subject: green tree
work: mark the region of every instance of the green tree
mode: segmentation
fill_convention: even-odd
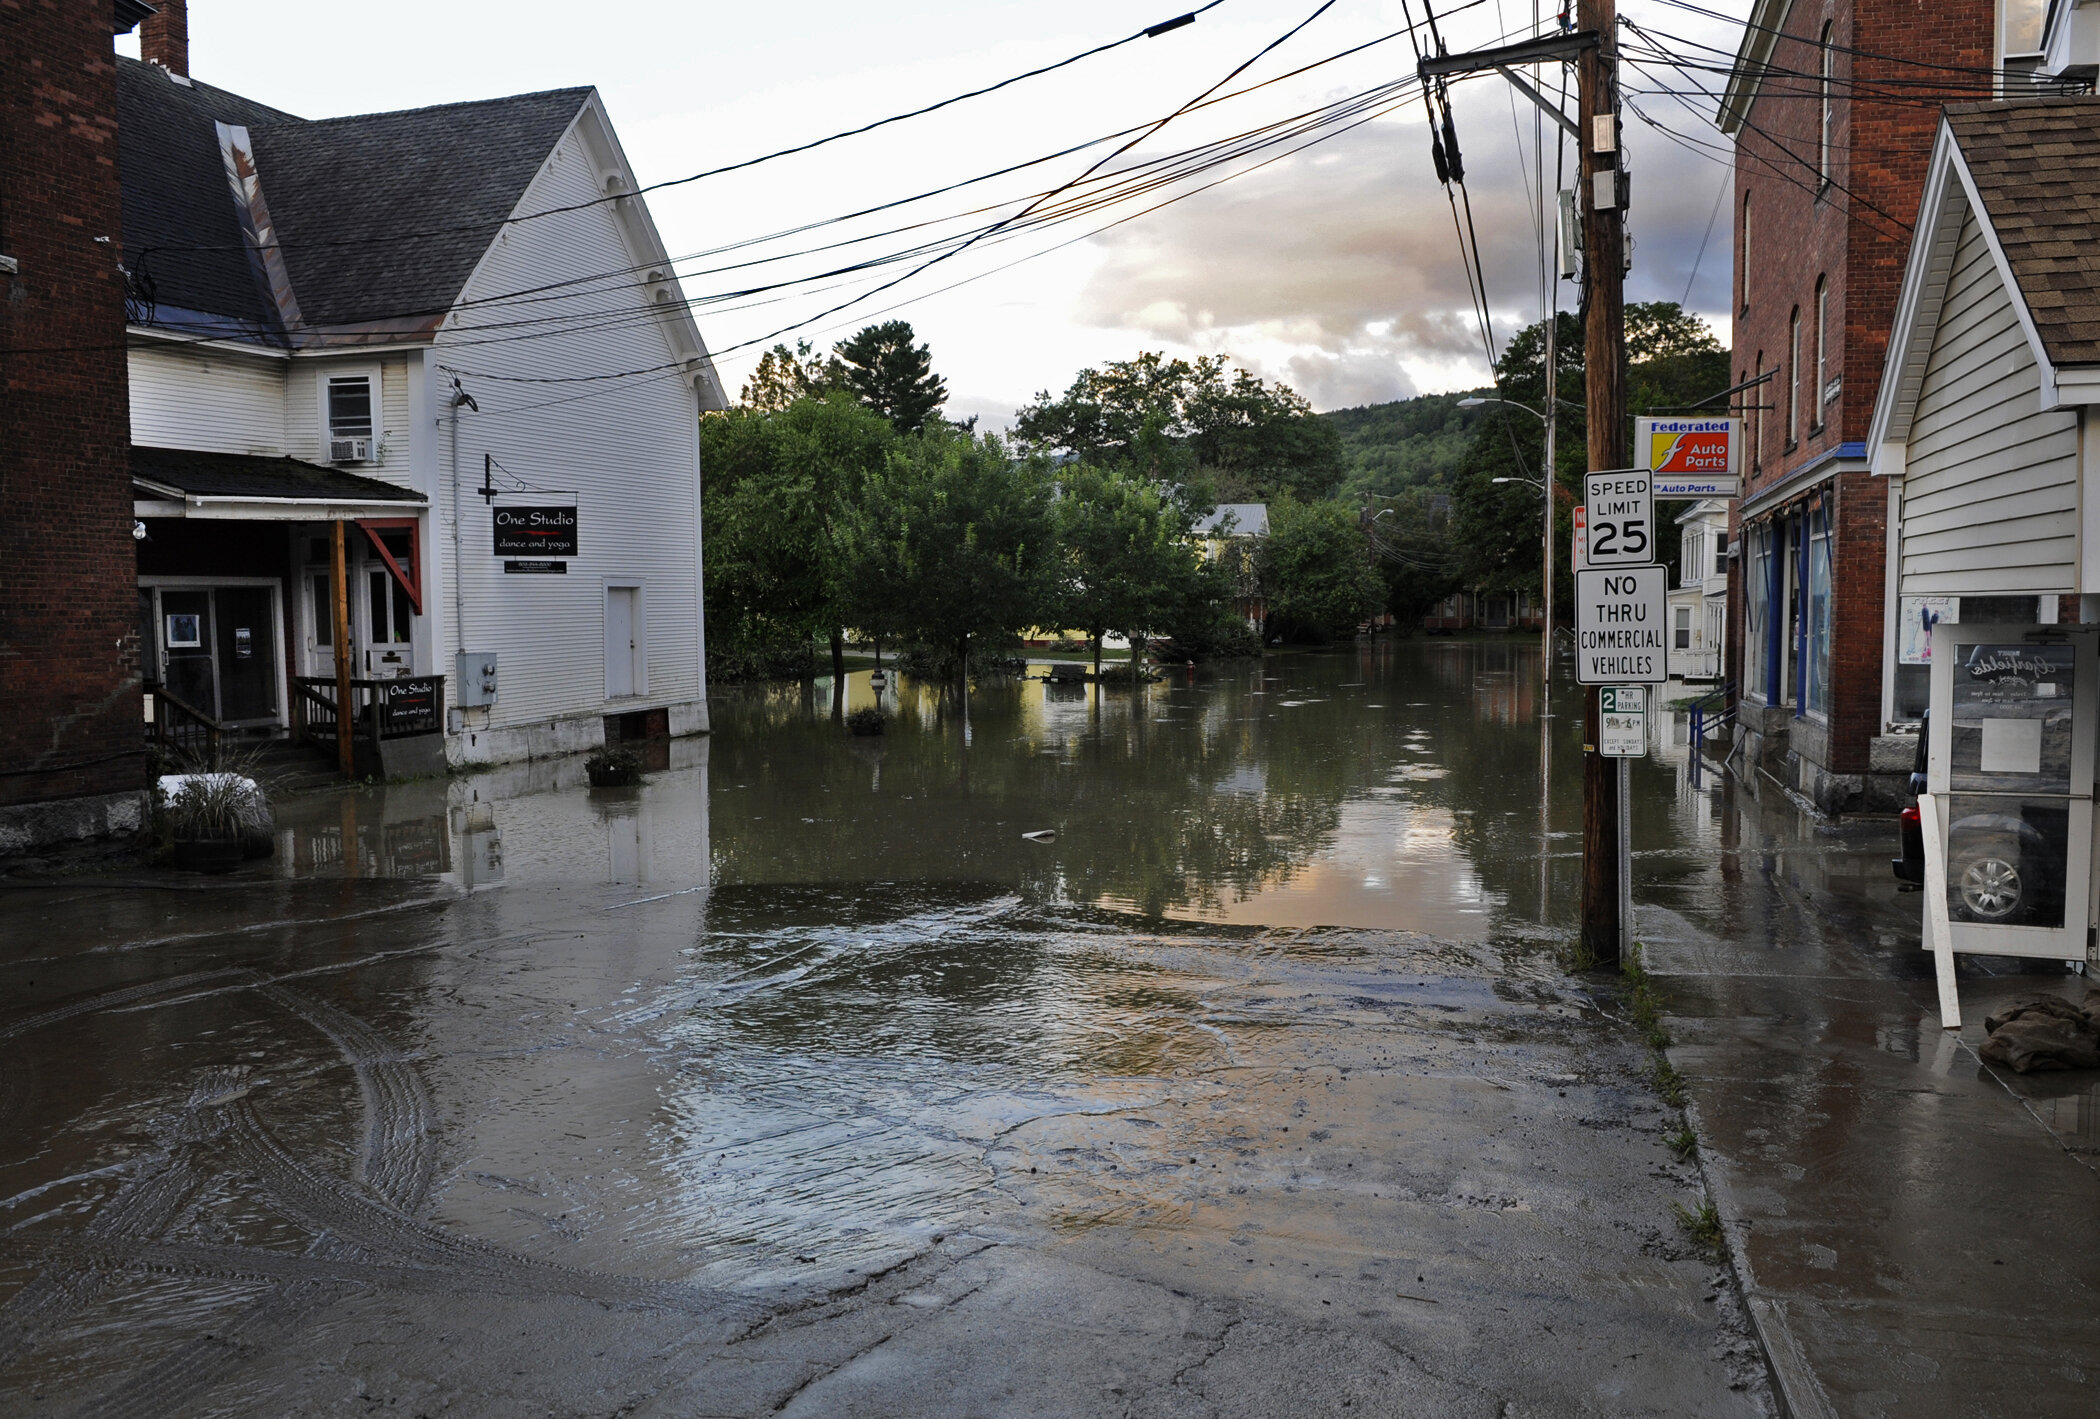
[[[929,346],[913,343],[916,336],[910,323],[898,320],[868,326],[834,347],[839,381],[865,406],[889,420],[899,433],[912,434],[921,431],[947,398],[946,382],[932,372]]]
[[[739,403],[746,408],[769,413],[782,412],[799,399],[820,399],[843,383],[842,367],[835,356],[828,359],[817,356],[808,340],[800,340],[793,349],[784,344],[777,344],[764,354],[743,387]]]
[[[976,436],[936,426],[891,448],[882,468],[869,477],[845,521],[841,563],[853,586],[856,621],[954,653],[959,675],[966,677],[971,637],[1013,634],[1041,621],[1051,608],[1057,569],[1049,477],[1040,460],[1014,460],[995,436]]]
[[[1368,512],[1367,533],[1385,584],[1385,607],[1404,628],[1413,626],[1435,604],[1460,586],[1460,559],[1452,541],[1452,497],[1438,487],[1411,487],[1386,500],[1386,506]]]
[[[1334,502],[1303,502],[1287,496],[1269,504],[1270,531],[1257,545],[1256,564],[1272,633],[1323,642],[1351,634],[1362,621],[1377,613],[1384,598],[1384,584],[1373,564],[1370,545],[1354,511]]]
[[[1062,396],[1043,391],[1016,415],[1015,436],[1026,448],[1072,456],[1090,463],[1127,468],[1191,491],[1183,500],[1196,507],[1214,495],[1251,502],[1286,493],[1308,499],[1327,495],[1339,482],[1345,469],[1340,436],[1303,398],[1284,385],[1269,386],[1243,369],[1230,369],[1225,356],[1203,356],[1192,362],[1149,351],[1134,359],[1082,370]]]
[[[1144,642],[1172,621],[1198,590],[1200,556],[1192,540],[1189,514],[1153,482],[1119,470],[1073,465],[1060,471],[1059,494],[1053,505],[1060,566],[1056,602],[1058,623],[1085,631],[1091,641],[1094,675],[1100,675],[1102,637],[1113,630],[1131,638],[1133,666],[1140,659]]]
[[[1494,478],[1539,479],[1543,456],[1543,426],[1537,417],[1518,408],[1482,408],[1465,461],[1452,486],[1454,543],[1461,549],[1465,584],[1484,589],[1539,592],[1543,565],[1541,489],[1523,482],[1493,483]],[[1686,406],[1728,387],[1730,356],[1703,321],[1672,302],[1634,303],[1627,306],[1628,406],[1635,413]],[[1555,392],[1560,400],[1555,477],[1556,605],[1572,606],[1571,509],[1580,501],[1587,442],[1584,396],[1583,334],[1578,316],[1564,312],[1558,326]],[[1511,338],[1497,367],[1502,396],[1543,412],[1548,391],[1544,367],[1544,327],[1540,322]],[[1679,549],[1670,521],[1683,504],[1657,504],[1658,549],[1665,564],[1673,564]]]
[[[772,413],[746,406],[702,419],[704,561],[711,648],[719,640],[724,653],[767,658],[824,633],[830,637],[834,674],[843,674],[843,627],[852,620],[854,597],[842,573],[844,525],[867,479],[883,467],[897,438],[885,421],[838,394],[829,399],[799,399]]]

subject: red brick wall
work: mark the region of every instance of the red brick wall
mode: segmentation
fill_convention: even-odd
[[[136,789],[144,783],[128,456],[129,436],[110,4],[65,0],[0,0],[0,252],[19,261],[19,273],[0,282],[0,592],[0,804]]]
[[[1988,79],[1919,66],[1990,66],[1994,5],[1973,0],[1927,5],[1918,0],[1805,0],[1793,7],[1771,61],[1769,74],[1737,140],[1735,238],[1738,307],[1732,344],[1739,379],[1753,372],[1758,352],[1781,373],[1742,402],[1769,404],[1762,448],[1751,437],[1747,497],[1846,442],[1865,440],[1941,103],[1987,96]],[[1833,697],[1830,771],[1865,772],[1871,737],[1879,731],[1885,577],[1886,486],[1860,473],[1839,477],[1834,552]],[[1821,124],[1819,39],[1825,22],[1831,23],[1833,116],[1827,184],[1816,176]],[[1823,406],[1815,377],[1815,287],[1819,275],[1827,281],[1826,377],[1843,380],[1839,399]],[[1803,407],[1799,441],[1786,447],[1787,386],[1799,378]],[[1802,316],[1801,373],[1789,358],[1791,313],[1798,307]],[[1751,249],[1743,251],[1741,213],[1746,193],[1752,204]],[[1731,599],[1732,643],[1742,645],[1739,594]],[[1756,412],[1742,407],[1747,429]]]

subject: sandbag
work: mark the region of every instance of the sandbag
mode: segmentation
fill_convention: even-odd
[[[2100,1068],[2100,990],[2088,990],[2082,1008],[2056,996],[2041,996],[2022,1002],[2001,1014],[1985,1018],[1987,1038],[1979,1053],[1984,1060],[2021,1073]]]

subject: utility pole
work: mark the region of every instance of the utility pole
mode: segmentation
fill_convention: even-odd
[[[1588,466],[1592,470],[1621,469],[1629,463],[1624,324],[1624,178],[1621,174],[1616,39],[1616,0],[1577,0],[1578,29],[1597,35],[1597,46],[1578,55],[1578,143],[1586,303],[1585,348]],[[1619,845],[1616,767],[1599,753],[1600,695],[1593,686],[1585,691],[1583,876],[1580,909],[1580,938],[1583,954],[1598,965],[1618,965],[1620,940]]]

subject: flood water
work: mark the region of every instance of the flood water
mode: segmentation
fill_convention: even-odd
[[[1669,1205],[1698,1183],[1666,1153],[1636,1052],[1560,968],[1579,876],[1579,719],[1572,685],[1543,695],[1535,644],[1431,639],[1207,667],[1138,689],[993,679],[961,702],[907,678],[722,690],[711,737],[654,745],[644,786],[594,791],[575,760],[309,797],[281,805],[276,855],[220,882],[146,875],[10,892],[0,962],[0,1409],[33,1395],[92,1413],[344,1411],[383,1401],[499,1414],[552,1405],[662,1413],[895,1412],[928,1374],[960,1388],[924,1412],[1015,1412],[1013,1385],[1099,1384],[1030,1412],[1125,1412],[1095,1355],[1112,1335],[1129,1385],[1187,1389],[1199,1368],[1239,1356],[1253,1385],[1346,1315],[1353,1343],[1435,1360],[1454,1413],[1523,1396],[1525,1412],[1747,1413],[1704,1265],[1670,1243]],[[1693,785],[1666,718],[1657,756],[1635,764],[1637,896],[1717,929],[1762,919],[1724,793]],[[1346,1406],[1416,1403],[1417,1371],[1366,1360]],[[1512,1342],[1514,1316],[1588,1338],[1559,1355]],[[842,713],[878,702],[891,719],[881,736],[847,735]],[[750,1392],[680,1390],[672,1375],[744,1376]],[[880,1315],[888,1369],[857,1361]]]

